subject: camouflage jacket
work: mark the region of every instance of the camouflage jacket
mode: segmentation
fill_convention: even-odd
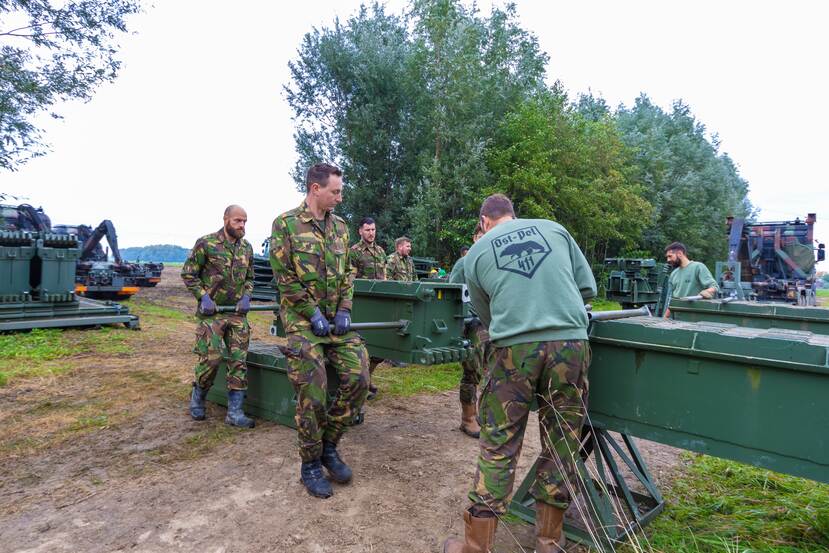
[[[202,237],[197,240],[182,268],[181,276],[187,289],[198,299],[208,293],[217,305],[235,305],[244,294],[251,295],[253,290],[253,249],[246,239],[241,239],[234,243],[229,241],[223,229]]]
[[[387,263],[386,273],[389,280],[410,281],[416,280],[415,268],[413,260],[411,256],[404,257],[396,252],[388,256]]]
[[[278,216],[273,223],[270,244],[270,262],[275,276],[280,297],[280,312],[286,332],[295,332],[310,328],[310,319],[317,306],[330,321],[339,309],[351,309],[353,293],[353,276],[348,257],[348,231],[344,220],[330,212],[326,213],[324,229],[314,219],[305,202],[298,207]]]
[[[351,264],[355,271],[355,278],[386,280],[386,255],[383,249],[375,243],[368,244],[363,240],[353,245],[350,249],[349,255]]]

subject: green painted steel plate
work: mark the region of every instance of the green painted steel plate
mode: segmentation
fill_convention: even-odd
[[[592,419],[612,430],[690,450],[736,460],[777,471],[829,483],[829,349],[829,337],[795,330],[746,328],[719,323],[693,323],[644,317],[596,323],[589,330],[593,359],[590,371],[589,413]]]
[[[686,321],[702,321],[728,323],[755,328],[775,328],[807,331],[819,334],[829,334],[829,309],[818,307],[811,307],[744,301],[723,302],[718,300],[694,301],[672,300],[670,307],[672,317],[677,320]]]

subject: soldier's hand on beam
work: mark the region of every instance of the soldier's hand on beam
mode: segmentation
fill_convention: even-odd
[[[711,299],[715,296],[713,291],[709,289],[705,289],[700,292],[700,294],[703,298],[707,299]]]
[[[350,311],[345,309],[339,309],[336,313],[335,317],[334,322],[335,327],[332,334],[339,335],[343,335],[347,333],[350,329],[351,320],[350,315]]]
[[[329,321],[323,316],[319,308],[316,309],[310,320],[313,334],[319,337],[324,337],[330,334],[331,330]]]
[[[246,314],[250,309],[250,297],[247,295],[243,295],[242,297],[236,305],[236,312],[242,314]]]
[[[216,311],[216,305],[214,301],[210,298],[209,294],[205,294],[200,298],[199,311],[204,315],[213,315]]]

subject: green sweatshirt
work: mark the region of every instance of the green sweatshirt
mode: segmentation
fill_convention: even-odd
[[[686,267],[674,269],[670,276],[670,282],[672,289],[672,297],[677,298],[697,295],[703,290],[713,287],[718,289],[718,285],[709,270],[702,262],[690,261]]]
[[[589,264],[568,231],[559,224],[544,219],[515,219],[497,225],[475,243],[464,258],[464,271],[472,305],[483,323],[488,327],[491,338],[496,346],[506,346],[537,341],[587,339],[588,320],[583,301],[596,295],[596,284]]]
[[[457,260],[452,269],[449,276],[448,282],[458,284],[465,284],[464,262],[465,257],[462,257]]]

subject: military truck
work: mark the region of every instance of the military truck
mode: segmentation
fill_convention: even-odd
[[[806,306],[816,306],[816,263],[825,260],[825,245],[814,241],[813,228],[817,214],[809,213],[804,220],[782,221],[749,223],[740,218],[728,217],[726,224],[729,247],[728,261],[716,263],[716,278],[724,295],[761,301],[784,302]]]

